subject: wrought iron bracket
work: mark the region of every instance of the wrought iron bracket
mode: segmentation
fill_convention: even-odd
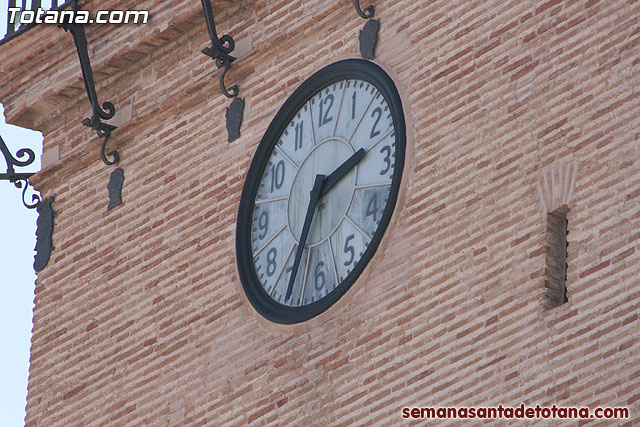
[[[360,6],[360,1],[358,0],[354,0],[354,4],[356,11],[361,18],[365,19],[369,19],[374,17],[375,11],[375,7],[372,5],[368,6],[363,10]]]
[[[35,159],[35,154],[32,150],[27,148],[19,149],[16,154],[18,158],[27,157],[25,160],[18,160],[11,154],[2,137],[0,137],[0,149],[5,159],[7,166],[7,173],[0,173],[0,180],[6,180],[14,184],[17,188],[22,189],[22,201],[25,207],[29,209],[33,209],[36,208],[41,199],[38,195],[32,195],[32,202],[28,203],[26,200],[26,192],[29,186],[28,179],[35,173],[16,173],[14,166],[23,167],[27,166],[33,163]]]
[[[88,44],[85,31],[83,25],[74,23],[73,24],[65,23],[58,25],[72,34],[80,62],[84,82],[88,97],[92,107],[92,117],[83,120],[82,124],[93,129],[97,132],[98,137],[103,138],[100,155],[103,162],[108,165],[113,165],[119,162],[119,155],[115,150],[105,154],[106,146],[111,134],[117,127],[101,121],[111,119],[115,114],[116,110],[114,106],[111,102],[104,102],[101,107],[97,96],[88,49]],[[78,11],[79,7],[77,1],[73,1],[72,4],[74,11]],[[108,160],[107,156],[113,158]]]
[[[237,97],[239,90],[237,84],[227,88],[224,81],[225,76],[235,58],[229,54],[235,49],[235,43],[233,39],[230,35],[225,35],[218,37],[215,25],[212,6],[210,0],[201,0],[204,12],[206,22],[212,46],[204,48],[201,52],[214,60],[218,69],[223,68],[220,78],[220,87],[222,92],[226,97],[230,98]]]

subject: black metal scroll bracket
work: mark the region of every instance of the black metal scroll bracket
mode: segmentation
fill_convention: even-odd
[[[360,6],[360,1],[358,0],[354,0],[354,5],[359,16],[365,19],[373,18],[373,17],[375,13],[375,6],[371,5],[367,7],[363,10]]]
[[[216,31],[212,7],[210,0],[201,0],[204,12],[206,22],[212,46],[204,48],[201,52],[215,60],[216,65],[219,69],[224,68],[220,76],[220,87],[222,92],[226,97],[231,98],[235,97],[239,94],[239,89],[237,85],[226,88],[224,81],[225,76],[235,58],[229,54],[235,49],[235,43],[232,37],[228,35],[224,35],[219,38]]]
[[[106,146],[111,134],[117,127],[100,121],[111,119],[115,114],[116,110],[114,106],[111,102],[104,102],[101,107],[98,100],[88,50],[88,45],[84,28],[82,24],[59,24],[65,31],[69,31],[73,36],[81,66],[83,78],[87,94],[91,104],[93,113],[91,118],[85,118],[82,122],[82,124],[95,130],[99,138],[104,138],[101,148],[100,156],[103,162],[108,165],[113,165],[119,162],[119,153],[115,150],[105,154]],[[79,10],[77,1],[73,1],[73,8],[75,12]],[[108,159],[107,156],[111,156],[112,160]]]
[[[17,188],[22,189],[22,200],[25,207],[29,209],[33,209],[36,208],[41,199],[38,195],[32,195],[32,203],[27,203],[25,198],[27,189],[29,185],[28,179],[35,173],[16,173],[13,166],[24,167],[33,163],[35,159],[35,154],[32,150],[27,148],[19,149],[17,152],[17,157],[21,158],[26,155],[26,159],[21,161],[13,157],[1,136],[0,138],[0,149],[5,159],[7,166],[7,173],[0,173],[0,180],[7,180],[15,185]]]

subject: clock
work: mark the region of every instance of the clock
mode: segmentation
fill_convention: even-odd
[[[349,59],[334,63],[318,71],[300,85],[279,109],[260,142],[249,169],[240,200],[236,236],[236,254],[239,274],[245,294],[255,309],[266,318],[276,323],[291,324],[305,321],[325,311],[348,291],[371,260],[387,228],[396,204],[404,164],[406,133],[401,100],[393,81],[380,66],[366,60]]]

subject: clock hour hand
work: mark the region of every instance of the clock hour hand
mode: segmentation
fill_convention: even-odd
[[[335,170],[329,175],[325,179],[320,193],[320,197],[324,196],[327,192],[337,184],[366,154],[365,148],[361,148],[354,153],[351,157],[344,162]]]
[[[321,174],[316,175],[313,187],[310,193],[310,198],[301,235],[295,257],[287,290],[285,300],[286,302],[290,298],[297,273],[305,245],[310,229],[314,213],[323,188],[323,183],[325,180],[325,176]]]

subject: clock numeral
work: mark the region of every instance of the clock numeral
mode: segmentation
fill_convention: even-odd
[[[277,249],[274,247],[269,250],[267,254],[267,267],[266,272],[269,277],[273,276],[276,270],[277,265],[276,263]]]
[[[339,244],[343,246],[344,236],[352,233],[356,233],[356,239],[353,244],[356,248],[356,259],[359,252],[358,236],[361,234],[367,240],[373,237],[386,211],[391,184],[384,183],[367,187],[356,188],[352,205],[348,211],[347,215],[353,223],[355,229],[344,233]]]
[[[325,264],[322,260],[316,264],[314,275],[314,277],[315,281],[314,286],[317,291],[320,291],[324,286],[326,282],[325,272],[323,270]]]
[[[319,103],[319,127],[332,121],[333,117],[329,117],[329,112],[334,102],[334,98],[333,94],[329,94],[324,100]],[[323,115],[323,106],[328,102],[329,104],[326,110]]]
[[[391,167],[391,156],[392,150],[390,146],[383,146],[380,151],[381,154],[385,154],[384,160],[385,164],[385,168],[381,171],[380,170],[380,175],[384,175],[388,173]]]
[[[352,97],[352,115],[351,120],[353,120],[355,119],[356,107],[356,96],[357,92],[354,91]]]
[[[298,151],[297,150],[302,148],[303,126],[304,122],[300,122],[296,124],[295,129],[295,136],[294,151]]]
[[[373,216],[373,221],[377,223],[378,205],[378,201],[377,192],[374,192],[367,206],[367,208],[365,214],[366,217]]]
[[[370,138],[374,138],[380,134],[380,130],[376,130],[376,128],[382,116],[382,110],[380,107],[376,107],[372,112],[371,117],[373,117],[377,116],[371,130],[370,134]]]
[[[281,188],[284,182],[285,174],[285,164],[284,160],[280,160],[276,165],[271,167],[271,192],[273,192],[277,189]]]
[[[269,220],[268,214],[266,210],[263,210],[259,216],[258,221],[258,228],[260,231],[262,233],[257,236],[261,240],[265,238],[267,234],[268,230]]]
[[[349,245],[350,240],[355,239],[355,234],[351,234],[346,238],[344,247],[343,252],[350,255],[350,258],[346,261],[344,263],[345,266],[348,266],[352,264],[354,260],[355,256],[355,250],[353,246]]]

